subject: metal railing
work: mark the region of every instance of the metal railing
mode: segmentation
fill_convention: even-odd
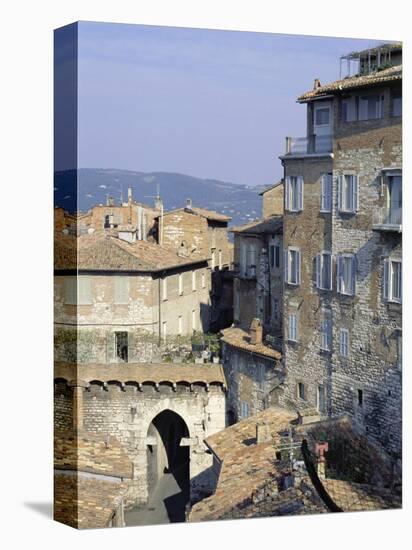
[[[303,154],[326,153],[332,152],[332,135],[327,135],[319,136],[313,135],[305,137],[286,137],[286,154]]]
[[[400,230],[402,225],[402,207],[382,207],[375,210],[373,216],[373,225],[384,229],[393,229]]]

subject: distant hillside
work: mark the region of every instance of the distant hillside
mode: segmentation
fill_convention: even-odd
[[[120,197],[123,192],[123,200],[127,199],[127,189],[130,185],[133,190],[133,197],[138,201],[152,205],[158,187],[166,210],[184,206],[187,198],[191,198],[194,206],[208,208],[232,217],[232,225],[245,223],[261,216],[261,209],[262,198],[258,195],[263,187],[252,187],[215,180],[198,178],[182,174],[162,172],[147,173],[113,169],[80,169],[77,173],[79,187],[78,206],[75,198],[70,191],[73,187],[72,181],[76,176],[75,171],[67,171],[57,172],[55,176],[55,204],[73,213],[78,209],[84,211],[97,204],[105,204],[107,195],[113,196],[116,202],[120,202]]]

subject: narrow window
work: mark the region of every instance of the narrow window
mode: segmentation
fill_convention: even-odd
[[[280,267],[280,246],[281,245],[277,244],[275,246],[275,267],[278,268]]]
[[[128,304],[129,298],[129,278],[125,276],[114,276],[114,298],[115,304]]]
[[[183,295],[183,274],[179,274],[178,279],[178,285],[179,295]]]
[[[318,388],[318,397],[317,401],[318,405],[318,411],[322,413],[326,413],[326,395],[325,388],[323,385],[319,385]]]
[[[337,260],[337,291],[342,294],[349,295],[355,295],[356,277],[356,268],[355,257],[352,255],[339,255]]]
[[[270,267],[273,269],[275,266],[275,247],[274,245],[270,245],[269,248],[269,259]]]
[[[302,176],[291,176],[286,178],[285,193],[285,208],[290,211],[297,212],[303,210],[303,194],[304,184]]]
[[[284,278],[285,282],[295,285],[300,285],[300,273],[301,267],[300,250],[296,248],[289,248],[285,250],[284,271]]]
[[[340,355],[343,357],[347,358],[349,355],[349,331],[346,329],[340,329]]]
[[[297,386],[298,392],[298,398],[304,400],[305,400],[305,387],[304,383],[300,382],[299,382]]]
[[[332,206],[332,184],[333,180],[332,178],[332,174],[324,174],[321,179],[321,204],[320,208],[321,212],[331,212]]]
[[[332,346],[332,334],[331,311],[325,311],[324,314],[321,325],[321,349],[328,351],[330,351]]]
[[[358,389],[357,392],[357,398],[358,406],[361,407],[363,406],[363,391],[362,389]]]
[[[290,314],[289,317],[289,325],[288,338],[290,341],[297,342],[298,340],[297,314]]]
[[[347,174],[346,175],[340,176],[338,180],[338,210],[343,213],[355,213],[358,209],[358,175]]]
[[[128,362],[128,333],[123,331],[119,332],[115,332],[115,353],[117,358],[124,362]]]
[[[316,258],[316,280],[317,288],[324,290],[332,290],[332,256],[330,252],[323,252],[318,254]]]
[[[402,264],[400,260],[396,260],[388,258],[384,260],[384,296],[385,300],[398,303],[402,303]]]
[[[241,401],[241,418],[244,419],[248,418],[250,413],[249,404],[249,403],[245,401]]]

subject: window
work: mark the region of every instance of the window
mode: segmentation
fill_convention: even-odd
[[[303,210],[303,188],[304,184],[302,176],[292,176],[290,177],[286,177],[285,182],[285,209],[291,211],[295,211],[295,212]]]
[[[275,267],[278,268],[280,267],[280,244],[276,244],[275,247]]]
[[[402,116],[402,94],[401,92],[397,92],[393,94],[392,99],[392,116]]]
[[[250,414],[249,402],[241,401],[241,418],[244,419],[248,418]]]
[[[162,297],[164,301],[168,299],[168,286],[167,279],[166,277],[162,279]]]
[[[338,182],[338,211],[345,213],[355,213],[358,209],[358,175],[344,175],[339,177]]]
[[[115,332],[115,353],[117,358],[124,362],[128,362],[128,332]]]
[[[290,314],[289,317],[288,338],[289,341],[297,342],[298,340],[297,314]]]
[[[329,125],[329,119],[330,111],[329,107],[324,107],[320,108],[316,108],[315,111],[315,124],[316,126],[325,125]]]
[[[347,358],[349,355],[349,331],[346,329],[340,329],[340,355],[343,357]]]
[[[284,251],[285,258],[284,263],[284,278],[285,282],[295,285],[300,285],[300,276],[301,264],[300,249],[290,247]]]
[[[333,180],[332,178],[332,174],[323,174],[321,181],[321,204],[320,208],[321,212],[331,212],[332,208],[332,184]]]
[[[269,245],[269,256],[270,266],[272,269],[275,268],[279,268],[280,266],[280,246],[279,244]]]
[[[304,400],[306,399],[305,392],[305,384],[301,382],[300,381],[297,385],[297,390],[298,398]]]
[[[349,295],[355,295],[356,271],[356,265],[355,256],[348,254],[343,254],[338,256],[337,261],[337,291],[342,294]]]
[[[128,304],[129,298],[129,278],[125,276],[114,276],[114,300],[115,304]]]
[[[322,413],[326,413],[326,395],[325,388],[322,384],[318,386],[317,399],[318,411]]]
[[[205,274],[203,271],[201,274],[201,285],[203,289],[206,287],[206,281]]]
[[[64,277],[64,282],[65,304],[70,305],[77,305],[77,280],[76,276],[67,277]]]
[[[183,332],[183,321],[182,316],[179,316],[178,319],[178,332],[179,336],[182,336]]]
[[[391,302],[402,303],[402,264],[401,260],[396,260],[388,258],[384,260],[384,299]]]
[[[352,97],[346,98],[342,100],[342,121],[347,122],[356,121],[358,117],[357,110],[358,112],[358,104],[357,97],[353,96]]]
[[[357,392],[357,403],[359,407],[362,407],[363,405],[363,391],[362,389],[358,389]]]
[[[183,295],[183,274],[179,274],[178,279],[178,289],[179,295]]]
[[[316,256],[316,284],[318,289],[327,290],[332,290],[332,257],[331,252],[324,251]]]
[[[332,347],[332,332],[331,311],[324,311],[323,318],[321,324],[321,349],[323,350],[330,351]]]
[[[196,291],[197,289],[196,272],[197,271],[193,271],[192,274],[192,291]]]
[[[383,94],[373,94],[375,95],[359,96],[358,117],[359,120],[368,120],[373,119],[382,118],[383,114],[383,104],[384,98]]]
[[[91,285],[91,277],[80,276],[78,279],[78,305],[85,305],[92,304]]]

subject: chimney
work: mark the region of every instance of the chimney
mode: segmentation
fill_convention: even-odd
[[[262,344],[263,332],[262,324],[261,323],[260,319],[256,318],[254,318],[251,323],[250,328],[250,343],[253,345],[258,345]]]
[[[256,424],[256,444],[259,444],[269,442],[271,439],[270,429],[268,424],[264,422],[261,422]]]
[[[132,188],[130,185],[128,188],[128,204],[131,204],[132,202]]]
[[[317,78],[315,78],[314,81],[313,90],[319,89],[317,88],[321,87],[321,85],[320,80]]]
[[[192,210],[192,202],[191,198],[188,198],[186,201],[186,209],[188,210]]]

